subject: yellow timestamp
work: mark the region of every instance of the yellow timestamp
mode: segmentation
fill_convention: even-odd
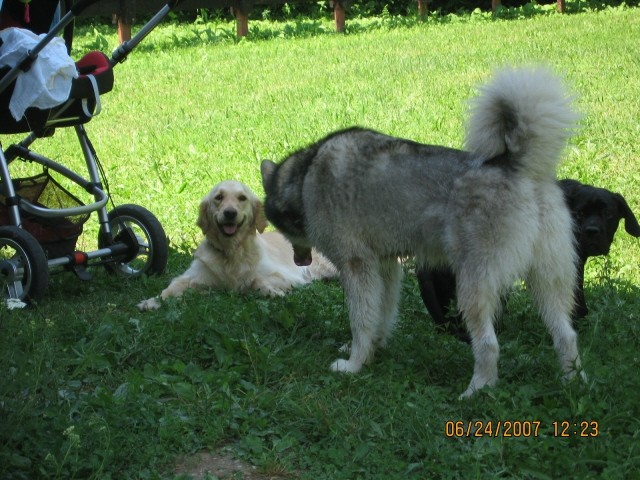
[[[553,429],[553,437],[598,437],[600,434],[600,426],[598,421],[590,420],[573,421],[567,420],[560,421],[555,421],[551,422]]]
[[[600,426],[598,421],[588,420],[574,421],[564,420],[551,422],[551,429],[546,428],[542,421],[536,420],[473,420],[469,421],[459,420],[447,420],[444,426],[444,433],[446,437],[454,438],[505,437],[521,438],[545,436],[562,437],[598,437],[600,433]]]

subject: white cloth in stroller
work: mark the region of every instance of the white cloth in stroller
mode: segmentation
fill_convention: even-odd
[[[18,75],[9,106],[12,115],[16,121],[20,120],[27,108],[32,107],[47,109],[57,106],[67,100],[71,90],[72,80],[78,76],[75,64],[67,52],[65,44],[61,37],[54,37],[50,43],[43,48],[29,70]],[[11,27],[0,31],[0,37],[3,42],[0,48],[0,66],[15,66],[27,51],[35,46],[45,35],[38,36],[29,30]]]

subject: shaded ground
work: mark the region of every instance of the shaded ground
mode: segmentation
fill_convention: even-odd
[[[191,456],[181,458],[176,465],[176,475],[188,475],[198,480],[208,478],[216,478],[222,480],[280,480],[286,478],[296,478],[296,476],[291,474],[277,473],[267,473],[261,472],[255,467],[241,460],[233,458],[231,454],[223,451],[217,452],[200,452]]]

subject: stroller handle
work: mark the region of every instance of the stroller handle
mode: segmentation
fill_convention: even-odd
[[[112,56],[110,62],[112,66],[124,62],[129,54],[138,44],[142,42],[147,35],[159,24],[163,21],[166,16],[183,0],[168,0],[165,4],[140,30],[133,38],[122,43],[112,52]],[[95,0],[85,0],[88,1],[97,1]]]
[[[22,197],[19,202],[19,207],[27,213],[41,217],[48,218],[56,218],[89,214],[105,206],[108,201],[108,195],[102,190],[100,188],[94,187],[92,192],[96,198],[96,202],[91,204],[67,208],[57,208],[38,207]]]

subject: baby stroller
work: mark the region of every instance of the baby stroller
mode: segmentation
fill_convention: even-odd
[[[30,68],[49,44],[63,34],[66,50],[70,53],[74,18],[96,0],[61,0],[32,0],[30,5],[17,0],[0,0],[0,29],[9,26],[25,27],[37,34],[46,34],[12,66],[0,66],[0,134],[28,134],[24,139],[5,148],[0,141],[0,299],[38,300],[46,293],[50,272],[72,271],[82,279],[90,279],[87,266],[102,265],[110,272],[128,277],[161,273],[166,266],[168,255],[167,239],[161,224],[151,212],[141,206],[130,204],[118,206],[106,211],[111,199],[102,167],[84,126],[100,111],[100,96],[113,88],[113,67],[124,60],[134,47],[163,20],[179,0],[171,0],[130,40],[119,46],[110,58],[99,52],[91,52],[75,63],[78,75],[72,82],[69,97],[59,105],[45,109],[29,107],[18,121],[10,112],[9,105],[19,75]],[[88,171],[87,178],[51,159],[32,151],[30,147],[37,140],[50,137],[58,128],[74,127]],[[83,231],[83,226],[94,211],[98,220],[97,250],[88,252],[76,251],[76,241]],[[24,178],[11,178],[14,162],[34,164],[43,172]],[[60,183],[78,186],[87,192],[91,201],[86,205]]]

